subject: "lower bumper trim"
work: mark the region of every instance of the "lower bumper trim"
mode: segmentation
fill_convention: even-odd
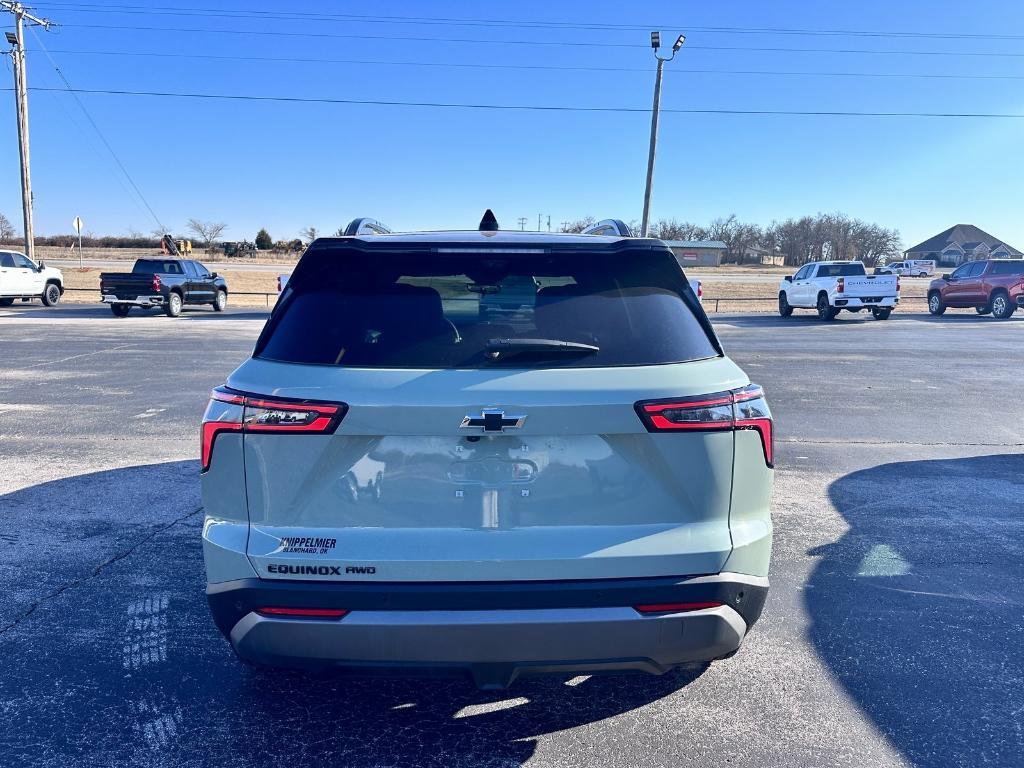
[[[560,671],[636,670],[659,674],[681,664],[723,657],[735,651],[760,614],[767,596],[768,578],[724,573],[704,576],[551,582],[443,583],[302,582],[249,579],[209,585],[206,592],[215,621],[242,659],[273,666],[306,667],[337,666],[362,672],[428,670],[469,674],[479,685],[506,684],[520,674]],[[332,608],[350,611],[343,619],[283,618],[261,615],[256,610],[267,605],[307,608]],[[696,602],[719,603],[715,607],[679,613],[642,615],[631,606]]]

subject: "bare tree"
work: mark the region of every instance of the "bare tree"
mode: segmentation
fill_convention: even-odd
[[[300,230],[300,235],[304,238],[311,242],[314,240],[316,240],[319,235],[319,231],[316,227],[310,226]]]
[[[708,238],[708,232],[705,228],[690,222],[679,222],[674,219],[662,219],[652,224],[651,229],[652,234],[659,239],[666,240],[680,240],[684,241],[703,240]]]
[[[189,219],[186,226],[188,230],[194,234],[201,240],[207,248],[211,248],[216,240],[219,238],[227,227],[226,223],[210,221],[206,222],[196,219]]]
[[[140,231],[131,226],[129,226],[127,230],[127,237],[131,239],[144,239],[144,234]]]
[[[587,216],[574,221],[569,221],[563,222],[559,230],[564,233],[580,233],[585,229],[596,222],[595,217]]]
[[[14,238],[15,234],[15,231],[13,226],[6,216],[0,213],[0,241],[8,241]]]

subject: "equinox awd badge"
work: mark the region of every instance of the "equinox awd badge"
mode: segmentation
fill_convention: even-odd
[[[482,409],[480,416],[465,416],[459,429],[467,429],[478,428],[487,433],[504,432],[505,430],[522,428],[526,415],[512,416],[506,416],[503,410],[490,408]]]

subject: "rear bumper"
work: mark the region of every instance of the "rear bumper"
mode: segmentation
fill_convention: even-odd
[[[768,591],[767,579],[736,574],[697,577],[566,582],[434,584],[276,582],[254,579],[211,585],[206,592],[216,623],[242,659],[275,666],[306,667],[336,666],[365,671],[422,669],[470,675],[480,686],[504,686],[521,674],[563,671],[637,670],[658,674],[682,663],[711,660],[735,651],[761,612]],[[265,606],[348,609],[350,613],[340,620],[270,618],[254,610]],[[721,602],[719,607],[686,612],[640,615],[631,605],[678,602]]]
[[[103,294],[100,302],[107,304],[121,304],[146,307],[157,306],[162,306],[164,303],[164,297],[160,295],[144,296],[140,296],[133,299],[124,299],[113,295]]]
[[[899,301],[898,297],[878,297],[877,299],[867,298],[844,297],[835,299],[834,303],[836,307],[845,308],[869,308],[878,307],[887,308],[895,307]]]

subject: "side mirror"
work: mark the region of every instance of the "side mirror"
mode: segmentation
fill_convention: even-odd
[[[218,277],[218,273],[217,272],[213,272],[209,274],[211,278],[216,278]]]
[[[945,273],[941,276],[943,280],[948,281],[952,279],[952,275],[949,273]]]
[[[41,260],[40,262],[39,260],[37,267],[37,271],[41,271],[45,269],[45,262]]]
[[[784,277],[784,280],[787,282],[791,282],[793,281],[793,277],[792,275],[788,275]]]

